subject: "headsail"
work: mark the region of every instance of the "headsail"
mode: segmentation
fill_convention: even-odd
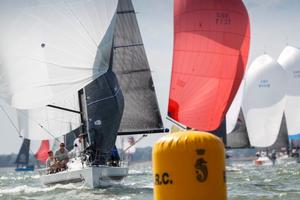
[[[248,57],[250,34],[250,28],[249,19],[246,8],[241,0],[217,0],[213,1],[207,0],[174,0],[174,46],[172,75],[169,102],[168,115],[175,120],[189,127],[205,131],[210,131],[218,128],[226,113],[237,91],[243,76]]]
[[[49,145],[49,140],[43,140],[41,143],[41,144],[36,154],[35,153],[35,158],[41,162],[43,164],[45,163],[48,157]]]
[[[30,142],[31,141],[25,138],[24,139],[22,145],[20,149],[16,160],[16,164],[21,165],[28,165],[29,159]]]
[[[282,52],[279,57],[278,62],[282,65],[286,72],[288,77],[288,83],[286,93],[285,115],[286,117],[288,133],[290,139],[296,139],[300,140],[300,124],[299,120],[300,110],[300,49],[291,46],[287,46]]]
[[[272,145],[276,141],[281,123],[285,104],[285,95],[287,79],[286,73],[279,63],[278,63],[268,55],[262,55],[253,61],[246,74],[245,79],[245,88],[243,102],[243,111],[247,127],[249,137],[251,145],[255,147],[267,147]]]
[[[87,0],[66,1],[62,0],[40,1],[5,0],[1,1],[0,14],[0,27],[6,27],[5,31],[1,30],[0,45],[1,73],[2,75],[0,81],[1,88],[7,88],[5,93],[1,93],[4,99],[10,99],[8,103],[16,108],[27,109],[38,108],[58,100],[64,97],[66,93],[74,93],[107,71],[109,64],[106,54],[110,52],[107,46],[110,46],[111,42],[108,38],[103,38],[115,12],[117,0]]]

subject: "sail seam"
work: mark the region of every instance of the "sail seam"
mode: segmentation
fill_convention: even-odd
[[[138,43],[138,44],[124,45],[112,47],[115,49],[122,48],[134,47],[139,46],[143,46],[143,43]]]
[[[141,69],[137,70],[125,71],[121,74],[129,74],[143,72],[147,72],[151,70],[148,69]]]
[[[200,50],[188,50],[174,49],[175,52],[184,52],[197,53],[201,53],[199,52],[209,54],[215,54],[213,55],[218,54],[220,55],[233,56],[235,57],[240,54],[236,53],[238,54],[229,54],[217,52],[206,51]]]
[[[117,14],[122,14],[135,13],[135,11],[133,10],[129,10],[127,11],[117,11]]]
[[[231,81],[236,80],[240,80],[238,79],[226,78],[220,77],[222,78],[218,77],[217,78],[214,76],[203,76],[202,74],[190,73],[186,73],[178,72],[172,71],[177,74],[184,75],[197,76],[203,78],[211,78],[216,79],[229,80],[233,80]]]
[[[203,30],[187,30],[179,31],[175,31],[175,34],[179,33],[183,33],[190,32],[188,33],[193,32],[203,32],[216,33],[229,34],[236,35],[240,36],[244,38],[244,37],[246,38],[250,38],[250,35],[238,33],[230,32],[221,31],[213,30],[205,30],[201,29]]]
[[[120,88],[118,88],[118,89],[113,96],[108,97],[101,99],[95,101],[88,104],[86,105],[88,106],[92,105],[96,103],[110,99],[111,99],[117,96],[117,95],[120,91]]]
[[[224,11],[232,13],[238,14],[247,18],[248,19],[249,17],[243,13],[233,10],[225,9],[201,9],[197,10],[192,10],[179,13],[181,14],[175,15],[174,13],[174,17],[179,17],[183,15],[187,15],[192,13],[206,11],[215,11],[213,12],[220,11]]]

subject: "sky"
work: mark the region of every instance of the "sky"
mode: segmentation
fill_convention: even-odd
[[[166,120],[167,111],[167,107],[172,60],[173,36],[173,0],[133,0],[141,32],[152,73],[162,117],[166,127],[170,127],[171,123]],[[300,18],[300,0],[243,0],[246,6],[250,17],[251,29],[250,54],[249,56],[248,65],[258,56],[267,53],[276,60],[280,53],[287,44],[300,48],[300,28],[299,24]],[[6,154],[18,152],[22,141],[4,113],[0,111],[1,136],[0,145],[0,154]],[[139,147],[152,146],[163,134],[148,135],[136,145]],[[37,143],[34,143],[33,151],[37,148]],[[136,135],[136,139],[140,138]]]

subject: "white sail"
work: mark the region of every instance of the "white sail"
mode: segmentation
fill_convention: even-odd
[[[77,113],[67,111],[49,107],[44,107],[40,108],[26,110],[17,109],[18,121],[18,125],[20,128],[20,134],[25,138],[33,140],[45,140],[47,139],[52,140],[66,134],[80,126],[80,115]],[[74,95],[71,95],[67,98],[60,102],[58,102],[54,105],[73,110],[79,111],[78,98],[78,94]]]
[[[285,115],[287,124],[289,139],[300,139],[300,117],[299,119],[300,113],[300,49],[291,46],[287,46],[282,52],[279,57],[278,61],[283,67],[286,71],[288,78],[288,83],[286,93]]]
[[[226,130],[227,134],[231,133],[235,127],[237,122],[241,107],[243,97],[244,87],[244,80],[242,80],[242,81],[234,99],[229,109],[226,114]]]
[[[252,146],[259,147],[267,147],[272,145],[276,140],[279,132],[285,104],[285,93],[287,81],[287,77],[285,72],[281,65],[267,55],[263,55],[254,60],[247,72],[245,78],[245,85],[243,103],[242,107],[247,127],[250,142]]]
[[[0,10],[0,24],[1,30],[0,45],[0,69],[1,73],[0,84],[1,97],[14,107],[22,109],[31,109],[41,107],[56,101],[67,93],[74,93],[78,90],[97,77],[106,72],[108,65],[111,50],[113,34],[107,33],[109,25],[113,22],[113,16],[116,10],[117,0],[75,0],[71,1],[59,0],[53,0],[49,1],[41,0],[2,0]]]

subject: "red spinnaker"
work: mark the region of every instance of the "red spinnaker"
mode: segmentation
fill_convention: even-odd
[[[36,154],[35,155],[36,159],[40,161],[43,165],[45,163],[48,157],[48,152],[50,148],[49,147],[49,141],[47,140],[43,140],[41,143],[41,144]]]
[[[242,0],[174,0],[174,42],[173,63],[169,102],[168,115],[175,120],[189,127],[204,131],[210,131],[218,128],[226,113],[238,89],[244,73],[248,57],[250,37],[250,27],[248,14]]]

